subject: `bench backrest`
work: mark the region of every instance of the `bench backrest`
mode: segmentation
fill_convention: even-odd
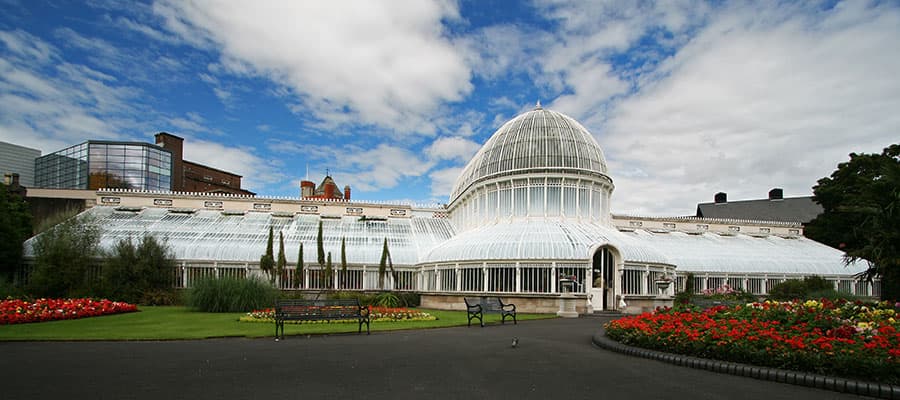
[[[472,307],[476,305],[476,304],[480,304],[483,312],[495,311],[499,312],[503,311],[503,303],[499,297],[479,297],[475,298],[464,298],[465,302],[468,307]]]
[[[288,299],[284,300],[276,300],[275,309],[275,314],[287,317],[294,317],[306,319],[328,319],[354,317],[360,315],[360,306],[357,299],[342,299],[310,300]]]
[[[484,311],[503,311],[502,305],[503,305],[502,301],[497,297],[484,297],[482,303],[482,307]]]

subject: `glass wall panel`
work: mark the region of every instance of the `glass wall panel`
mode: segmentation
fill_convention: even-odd
[[[530,205],[529,210],[529,215],[534,216],[544,216],[545,188],[542,186],[533,186],[529,188],[529,201]]]
[[[590,193],[588,189],[581,187],[578,190],[579,217],[583,218],[590,218]]]
[[[496,190],[487,192],[487,200],[485,208],[487,215],[489,219],[493,219],[497,218],[498,214],[497,210],[498,206],[498,194]]]
[[[527,194],[527,187],[515,187],[514,190],[514,215],[521,217],[525,217],[528,211]]]
[[[547,212],[546,210],[548,216],[560,216],[561,200],[561,188],[558,186],[548,186],[547,189]]]
[[[577,201],[577,189],[574,187],[563,187],[563,210],[564,214],[568,217],[576,217]]]
[[[511,216],[511,202],[512,198],[510,189],[501,189],[499,197],[500,205],[499,207],[500,213],[499,217],[504,218]]]

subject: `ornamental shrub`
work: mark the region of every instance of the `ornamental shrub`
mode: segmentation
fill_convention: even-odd
[[[820,276],[808,276],[801,280],[797,279],[790,279],[776,285],[769,291],[769,297],[776,300],[790,300],[799,299],[803,300],[810,299],[819,299],[823,298],[832,299],[848,298],[852,297],[835,291],[833,284]]]
[[[374,300],[373,305],[384,307],[389,307],[393,308],[396,307],[400,307],[402,303],[400,298],[395,294],[391,292],[382,292],[375,296]]]
[[[101,275],[101,282],[102,292],[105,297],[119,301],[151,305],[169,305],[174,302],[174,290],[172,286],[176,267],[174,256],[166,243],[149,235],[143,237],[137,244],[129,237],[119,241],[109,254],[104,263]]]
[[[248,312],[255,309],[271,308],[279,294],[277,290],[266,281],[256,277],[240,279],[242,278],[221,277],[223,278],[206,278],[195,281],[192,288],[186,292],[186,305],[198,311],[211,312]]]

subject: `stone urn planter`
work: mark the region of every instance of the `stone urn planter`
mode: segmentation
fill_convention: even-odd
[[[672,281],[668,279],[660,279],[655,281],[655,283],[659,291],[661,297],[667,298],[668,297],[668,289],[671,284],[672,284]]]

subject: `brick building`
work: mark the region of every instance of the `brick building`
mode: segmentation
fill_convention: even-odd
[[[349,185],[345,185],[343,192],[339,190],[337,185],[330,175],[326,175],[322,182],[318,187],[311,181],[305,180],[301,181],[301,198],[308,199],[327,199],[350,200],[351,196],[351,189]]]
[[[256,194],[241,188],[241,180],[242,176],[189,161],[183,159],[183,138],[164,132],[160,132],[155,135],[157,145],[166,149],[172,153],[172,191],[228,193],[250,195]]]

